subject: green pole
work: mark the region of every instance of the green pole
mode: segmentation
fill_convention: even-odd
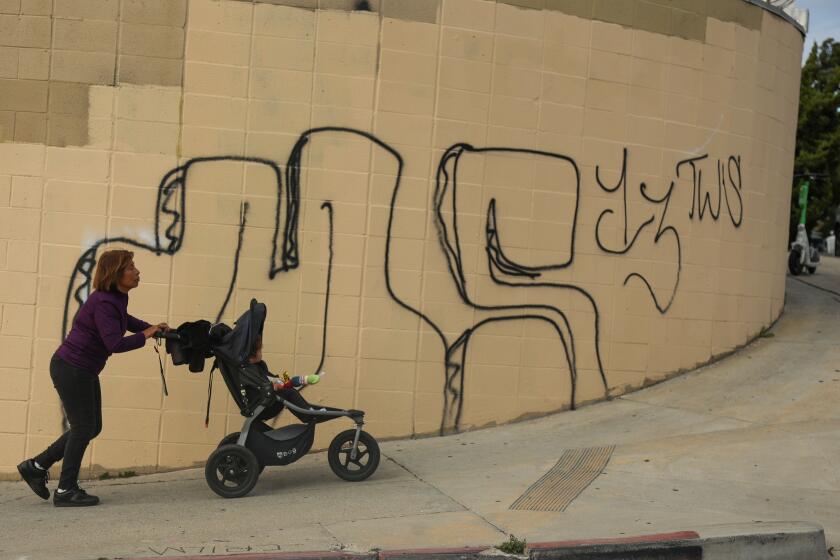
[[[809,188],[809,181],[807,180],[802,183],[800,188],[799,197],[799,204],[801,211],[800,224],[805,225],[806,223],[806,215],[808,198]]]

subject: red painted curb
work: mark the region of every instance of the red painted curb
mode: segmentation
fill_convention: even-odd
[[[378,554],[379,559],[395,558],[407,556],[424,555],[445,555],[468,554],[477,554],[486,550],[494,548],[492,546],[485,546],[481,547],[440,548],[405,549],[401,550],[380,551]]]
[[[666,533],[628,537],[563,541],[535,543],[526,545],[528,549],[569,548],[581,546],[600,545],[615,545],[628,544],[651,543],[658,543],[670,541],[683,541],[697,539],[701,536],[697,532],[691,531],[683,531],[679,532]]]
[[[382,560],[415,557],[413,556],[475,555],[494,547],[490,545],[481,547],[439,548],[408,549],[361,553],[351,553],[335,551],[327,551],[259,553],[249,553],[218,555],[182,556],[172,557],[180,560],[319,560]],[[528,543],[527,550],[565,549],[585,546],[635,544],[689,541],[697,539],[701,536],[695,531],[682,531],[678,532],[665,533],[627,537]],[[125,558],[122,560],[153,560],[160,557],[141,557]]]
[[[166,556],[150,557],[146,556],[142,557],[122,558],[122,560],[155,560],[159,558],[175,558],[179,560],[296,560],[330,559],[328,560],[360,560],[369,558],[371,559],[375,558],[376,552],[355,554],[335,551],[326,551],[322,552],[312,551],[308,552],[284,552],[262,553],[243,553],[220,555]]]

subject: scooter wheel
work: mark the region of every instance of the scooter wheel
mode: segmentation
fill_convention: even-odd
[[[328,450],[328,459],[330,467],[337,476],[347,481],[355,482],[364,480],[373,474],[377,469],[380,459],[380,451],[377,442],[371,435],[364,431],[360,431],[356,458],[351,458],[356,429],[349,429],[338,434],[332,441]]]
[[[812,275],[816,273],[817,268],[815,267],[807,267],[808,272]]]
[[[219,447],[208,458],[205,468],[205,478],[210,488],[217,494],[225,498],[237,498],[248,494],[256,484],[259,476],[259,466],[255,454],[245,447],[234,444],[227,444]]]
[[[219,443],[217,447],[220,447],[224,445],[231,444],[236,444],[239,438],[240,432],[234,432],[229,434],[222,439]],[[262,463],[258,462],[259,466],[258,470],[260,474],[261,474],[265,467]]]
[[[801,261],[801,249],[797,248],[792,249],[789,255],[788,265],[790,273],[795,276],[797,276],[802,273],[803,265]]]

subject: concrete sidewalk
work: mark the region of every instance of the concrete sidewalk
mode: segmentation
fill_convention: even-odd
[[[682,531],[713,532],[722,524],[746,524],[759,530],[767,522],[804,521],[824,526],[827,546],[840,548],[840,339],[840,280],[840,259],[825,259],[816,276],[801,278],[824,289],[788,279],[786,312],[769,337],[716,364],[616,400],[528,422],[447,437],[382,443],[383,460],[375,476],[363,483],[345,483],[331,473],[324,454],[313,454],[288,467],[266,469],[253,492],[244,499],[223,500],[207,489],[202,469],[87,484],[86,488],[103,498],[100,507],[63,511],[39,499],[22,483],[0,483],[0,499],[5,517],[0,525],[0,558],[63,559],[133,557],[169,557],[246,552],[337,550],[364,552],[371,550],[498,545],[512,534],[532,542],[615,537]],[[508,509],[524,492],[551,469],[567,449],[616,446],[604,472],[561,513]]]

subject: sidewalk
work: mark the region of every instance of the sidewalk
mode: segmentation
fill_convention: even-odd
[[[363,483],[345,483],[331,473],[324,454],[309,455],[291,466],[267,469],[249,497],[224,501],[207,489],[202,469],[91,483],[85,487],[102,498],[102,506],[70,512],[41,501],[22,483],[0,483],[0,503],[5,516],[0,528],[0,558],[61,559],[136,557],[171,557],[216,554],[342,550],[357,551],[497,545],[513,534],[533,542],[606,538],[684,531],[703,532],[721,524],[796,521],[815,523],[825,527],[827,546],[840,548],[840,294],[840,259],[825,259],[816,276],[799,278],[825,289],[821,290],[789,278],[786,311],[769,338],[761,338],[746,349],[718,363],[626,397],[532,421],[441,438],[382,443],[383,460],[375,476]],[[561,512],[511,510],[509,506],[555,465],[566,450],[615,446],[605,471]]]

